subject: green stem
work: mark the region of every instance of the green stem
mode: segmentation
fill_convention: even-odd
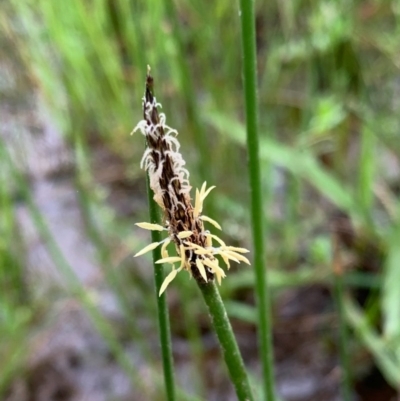
[[[227,314],[226,310],[218,290],[214,281],[209,281],[208,283],[196,281],[202,293],[212,319],[213,326],[218,338],[229,373],[232,382],[235,388],[237,396],[239,401],[251,401],[253,398],[245,367],[230,323]]]
[[[275,399],[273,372],[273,359],[272,330],[270,298],[267,289],[268,287],[266,269],[264,265],[265,255],[263,226],[264,222],[263,203],[259,155],[258,120],[257,81],[257,69],[254,0],[240,0],[240,12],[243,54],[243,67],[245,98],[247,133],[247,140],[250,189],[251,187],[251,211],[252,231],[254,247],[254,265],[256,280],[256,290],[258,310],[259,329],[258,333],[263,371],[263,381],[266,400],[272,401]]]
[[[339,351],[341,363],[341,372],[342,394],[344,401],[350,401],[352,398],[351,383],[351,379],[349,359],[348,351],[347,347],[348,341],[348,331],[344,316],[343,293],[344,295],[343,284],[343,276],[341,275],[334,274],[334,290],[335,294],[338,318],[339,328]]]
[[[160,247],[158,247],[152,251],[153,256],[154,274],[156,291],[157,309],[160,339],[163,367],[166,396],[167,401],[175,401],[174,373],[170,330],[169,316],[165,293],[160,296],[158,295],[161,286],[164,280],[164,272],[163,265],[157,264],[154,262],[161,259]],[[147,176],[147,188],[149,207],[150,223],[159,223],[159,218],[158,207],[153,198],[153,193],[149,185],[149,180]],[[159,242],[162,240],[160,231],[151,231],[152,238],[152,242]]]
[[[340,256],[340,252],[337,237],[333,237],[333,269],[334,291],[334,297],[337,310],[339,330],[339,350],[341,365],[341,385],[343,400],[348,401],[352,400],[352,389],[349,357],[347,343],[348,345],[348,328],[345,320],[344,305],[344,296],[345,298],[344,283],[345,273],[343,269],[343,265]]]

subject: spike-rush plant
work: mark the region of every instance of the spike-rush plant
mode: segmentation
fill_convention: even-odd
[[[168,285],[180,271],[185,270],[195,279],[202,293],[209,310],[223,353],[227,366],[239,400],[249,400],[253,399],[242,359],[224,306],[214,281],[215,277],[220,285],[226,274],[219,264],[218,254],[229,269],[230,261],[250,263],[243,253],[248,253],[247,249],[229,246],[222,240],[204,228],[204,222],[209,223],[221,230],[220,225],[212,219],[202,214],[204,200],[214,187],[207,187],[205,182],[200,190],[196,189],[194,207],[191,201],[190,192],[189,173],[185,167],[185,162],[179,151],[180,145],[177,139],[177,131],[167,126],[165,114],[157,111],[161,107],[154,95],[154,81],[148,66],[145,93],[143,100],[143,111],[144,119],[138,123],[132,133],[138,130],[146,137],[146,148],[140,165],[148,172],[150,187],[154,194],[154,200],[163,210],[163,225],[156,222],[136,224],[144,229],[168,233],[166,238],[152,243],[134,255],[139,256],[161,246],[161,259],[155,261],[156,264],[171,264],[172,269],[158,290],[158,295],[162,296]],[[173,243],[178,256],[169,256],[168,246]]]

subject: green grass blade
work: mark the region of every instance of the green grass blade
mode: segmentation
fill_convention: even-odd
[[[374,193],[373,191],[374,187],[374,183],[376,159],[376,146],[374,134],[368,126],[364,125],[361,136],[361,150],[359,166],[358,199],[358,203],[366,219],[370,218],[369,214],[373,207]]]
[[[360,340],[372,354],[378,366],[388,381],[397,389],[400,384],[400,362],[394,354],[372,326],[371,326],[362,310],[348,297],[344,297],[344,311],[347,320],[357,336]]]
[[[345,281],[345,273],[339,248],[339,239],[334,235],[332,241],[333,246],[332,255],[333,285],[333,293],[336,306],[339,330],[339,350],[341,366],[341,387],[343,399],[345,401],[351,401],[352,397],[351,382],[350,365],[348,349],[349,339],[347,323],[345,320],[344,311]]]
[[[381,303],[382,303],[383,323],[383,329],[385,336],[389,339],[396,339],[400,338],[400,301],[400,271],[399,267],[400,255],[400,248],[399,244],[400,234],[400,223],[395,227],[394,227],[387,240],[388,246],[388,251],[386,261],[385,271],[383,277],[383,287]]]

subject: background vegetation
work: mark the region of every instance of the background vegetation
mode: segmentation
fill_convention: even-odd
[[[4,116],[0,128],[0,390],[5,394],[25,366],[29,340],[47,321],[44,317],[54,301],[64,295],[80,301],[121,366],[137,384],[135,368],[123,349],[121,336],[132,340],[141,350],[159,389],[158,397],[163,400],[160,367],[145,334],[157,330],[151,267],[136,266],[130,255],[149,241],[134,228],[134,222],[147,220],[144,172],[138,168],[143,149],[142,137],[128,135],[142,115],[141,106],[146,65],[150,63],[156,82],[156,92],[170,125],[177,129],[194,187],[206,180],[219,188],[210,198],[208,214],[221,222],[231,241],[251,249],[248,198],[238,5],[227,0],[210,2],[194,1],[71,0],[67,2],[42,0],[6,0],[0,5],[1,61],[0,91],[4,96],[3,109],[40,106],[38,112],[48,114],[66,142],[87,240],[93,245],[99,269],[122,311],[124,330],[112,326],[66,260],[47,227],[33,196],[29,167],[17,150],[28,147],[32,130],[20,131],[10,140]],[[329,294],[333,319],[329,328],[309,335],[319,341],[334,338],[328,355],[342,355],[353,393],[360,392],[356,384],[377,368],[393,395],[400,385],[400,77],[400,6],[396,0],[270,2],[256,1],[261,147],[265,209],[267,260],[274,300],[275,320],[279,321],[281,294],[304,294],[317,286]],[[197,368],[191,377],[195,391],[179,379],[182,390],[206,399],[212,386],[204,373],[204,338],[208,329],[200,297],[193,296],[193,282],[181,276],[169,289],[173,338],[187,340],[191,364]],[[38,297],[35,281],[26,280],[27,248],[19,222],[18,207],[24,203],[62,278],[63,285],[45,299]],[[220,290],[237,328],[245,333],[244,341],[255,341],[254,279],[252,269],[235,267]],[[257,359],[245,353],[257,389]],[[275,333],[277,348],[281,338]]]

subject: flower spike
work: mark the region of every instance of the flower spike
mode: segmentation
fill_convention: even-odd
[[[138,123],[131,133],[139,131],[146,137],[146,148],[139,166],[146,170],[149,176],[150,186],[154,194],[154,199],[163,210],[165,226],[151,223],[136,223],[139,227],[148,230],[167,231],[168,235],[163,241],[150,244],[134,255],[139,256],[154,249],[161,244],[161,258],[156,263],[167,263],[173,266],[172,270],[166,277],[159,291],[160,296],[181,270],[186,270],[201,283],[207,282],[216,278],[219,284],[226,275],[224,271],[219,265],[218,254],[230,269],[230,261],[250,263],[242,254],[248,252],[247,249],[227,246],[224,241],[204,229],[204,222],[209,223],[221,231],[221,226],[210,217],[202,215],[204,200],[216,186],[207,187],[207,182],[203,183],[200,189],[196,189],[195,194],[194,207],[191,202],[189,172],[185,167],[186,163],[179,151],[180,145],[177,138],[178,132],[166,124],[166,117],[164,113],[159,113],[158,108],[162,106],[157,102],[153,92],[154,82],[148,66],[145,93],[143,100],[143,120]],[[171,242],[175,245],[177,256],[170,256],[167,249]],[[213,241],[219,244],[218,248],[212,245]],[[180,263],[180,267],[176,269],[175,263]]]

